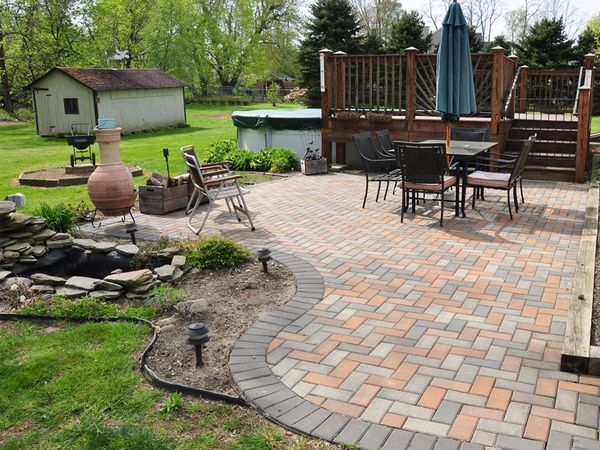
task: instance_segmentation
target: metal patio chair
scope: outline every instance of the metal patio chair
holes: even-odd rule
[[[378,187],[376,197],[376,202],[378,202],[381,188],[381,183],[386,183],[386,187],[384,195],[384,200],[386,199],[390,182],[396,183],[401,181],[401,172],[398,166],[396,157],[390,156],[385,157],[378,152],[371,138],[370,133],[362,133],[353,136],[353,139],[363,164],[366,180],[365,192],[363,200],[362,208],[365,207],[370,182],[374,182],[378,183]]]
[[[415,213],[415,205],[418,192],[426,192],[438,194],[441,207],[440,226],[443,226],[443,221],[445,193],[448,189],[458,185],[458,177],[448,175],[448,168],[445,144],[432,144],[395,142],[394,146],[400,157],[402,176],[402,197],[401,222],[403,222],[404,213],[408,208],[408,202],[404,203],[406,197],[407,201],[412,193],[412,212]],[[455,207],[455,216],[459,215],[459,197],[458,189],[454,199]]]
[[[516,213],[519,209],[517,191],[517,184],[520,185],[522,198],[523,198],[522,181],[526,160],[538,135],[534,134],[524,142],[517,158],[512,160],[481,157],[475,158],[474,163],[475,166],[483,167],[487,170],[477,170],[467,176],[467,185],[473,187],[474,189],[483,187],[503,190],[507,190],[507,195],[509,214],[511,221],[513,218],[511,207],[511,189],[512,191]],[[474,191],[472,202],[472,207],[475,208],[475,193]],[[489,168],[494,169],[494,171],[488,171]]]
[[[235,215],[239,223],[242,219],[238,213],[242,213],[248,217],[252,231],[256,230],[243,196],[251,191],[240,186],[238,182],[241,176],[233,173],[228,169],[229,162],[222,162],[207,164],[200,164],[193,145],[181,147],[181,152],[193,185],[194,190],[186,208],[186,213],[189,217],[188,226],[195,234],[199,234],[203,228],[217,200],[225,200],[230,214]],[[208,199],[209,205],[199,228],[194,228],[192,221],[204,196]]]

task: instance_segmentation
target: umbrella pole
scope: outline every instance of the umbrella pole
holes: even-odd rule
[[[447,123],[446,134],[446,143],[447,151],[450,147],[451,137],[451,123],[449,122]]]

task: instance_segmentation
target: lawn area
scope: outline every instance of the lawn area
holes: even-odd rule
[[[50,329],[27,323],[2,323],[0,327],[0,444],[0,449],[54,449],[58,448],[150,450],[159,449],[210,449],[247,450],[332,448],[329,445],[295,435],[271,424],[252,409],[172,395],[153,388],[143,380],[137,368],[137,357],[150,331],[145,326],[121,323],[72,325],[59,325],[60,329]]]
[[[600,116],[595,116],[593,118],[592,116],[591,133],[600,132]]]
[[[75,204],[82,200],[87,200],[87,185],[56,188],[43,188],[28,186],[19,186],[16,182],[20,172],[68,165],[71,149],[64,138],[40,138],[35,133],[35,124],[27,123],[0,127],[0,200],[10,193],[23,192],[27,198],[27,205],[20,211],[29,213],[42,202],[55,203],[62,202]],[[226,114],[236,110],[269,109],[273,106],[265,103],[248,106],[187,105],[187,117],[190,127],[124,136],[121,144],[122,158],[125,163],[138,165],[145,171],[166,173],[165,164],[161,149],[168,146],[171,155],[170,164],[172,173],[176,174],[184,172],[184,164],[178,150],[182,145],[194,144],[201,154],[208,144],[225,139],[236,137],[236,129]],[[276,108],[298,108],[298,105],[284,104]],[[143,176],[135,179],[136,185],[141,184],[146,180]],[[94,145],[94,150],[99,158],[98,146]]]

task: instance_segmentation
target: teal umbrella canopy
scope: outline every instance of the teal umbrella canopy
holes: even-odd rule
[[[459,3],[451,4],[444,19],[441,39],[437,57],[437,80],[436,110],[441,114],[442,120],[451,122],[458,121],[461,116],[476,113],[476,102],[470,49],[467,24]]]

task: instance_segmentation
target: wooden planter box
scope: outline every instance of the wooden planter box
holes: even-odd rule
[[[326,174],[328,170],[327,162],[327,158],[323,158],[316,160],[301,160],[301,170],[302,174],[307,175],[322,174]]]
[[[152,214],[163,215],[169,212],[185,208],[189,200],[188,187],[188,183],[166,188],[162,186],[139,186],[139,208],[141,213],[146,214]]]

